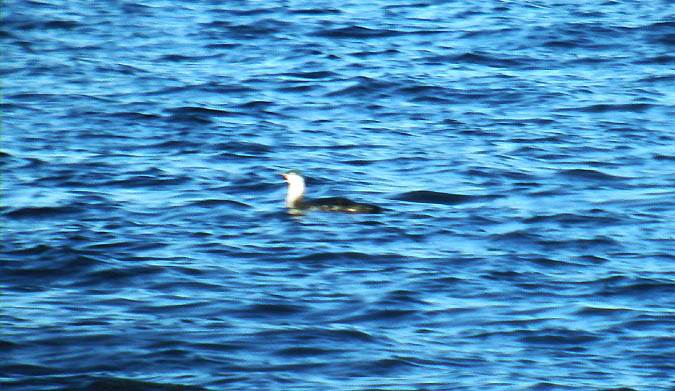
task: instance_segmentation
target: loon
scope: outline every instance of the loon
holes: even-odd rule
[[[345,198],[337,197],[324,198],[309,200],[303,198],[305,190],[305,181],[298,171],[292,170],[281,174],[288,184],[288,190],[286,198],[286,206],[292,214],[302,213],[302,211],[324,211],[354,213],[379,213],[383,210],[379,206],[355,202]]]

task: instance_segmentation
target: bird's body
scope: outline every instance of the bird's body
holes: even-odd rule
[[[297,171],[290,171],[282,174],[288,184],[288,190],[286,198],[286,205],[290,212],[315,211],[342,212],[351,213],[379,213],[383,210],[379,206],[356,202],[350,200],[346,198],[336,197],[313,199],[305,199],[304,195],[306,187],[304,179]]]

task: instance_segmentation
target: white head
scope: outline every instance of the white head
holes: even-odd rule
[[[289,171],[282,174],[285,180],[288,184],[288,190],[286,198],[286,206],[290,208],[294,207],[298,201],[302,200],[305,190],[305,182],[303,177],[296,171]]]

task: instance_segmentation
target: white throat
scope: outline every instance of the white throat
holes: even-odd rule
[[[290,208],[294,207],[297,203],[297,202],[301,201],[305,191],[305,184],[304,179],[300,176],[296,174],[289,174],[285,177],[288,184],[288,190],[286,198],[286,206]]]

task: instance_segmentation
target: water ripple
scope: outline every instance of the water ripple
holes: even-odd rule
[[[674,263],[672,98],[674,26],[670,4],[614,2],[603,4],[487,2],[469,4],[439,1],[349,2],[320,5],[244,2],[177,2],[80,4],[46,1],[6,1],[1,28],[3,104],[0,286],[3,306],[0,315],[3,387],[14,390],[55,389],[93,390],[350,389],[498,390],[515,388],[668,390],[672,386]],[[302,170],[307,180],[307,197],[343,196],[380,205],[387,212],[373,216],[325,213],[287,214],[284,183],[278,174],[289,169]]]

